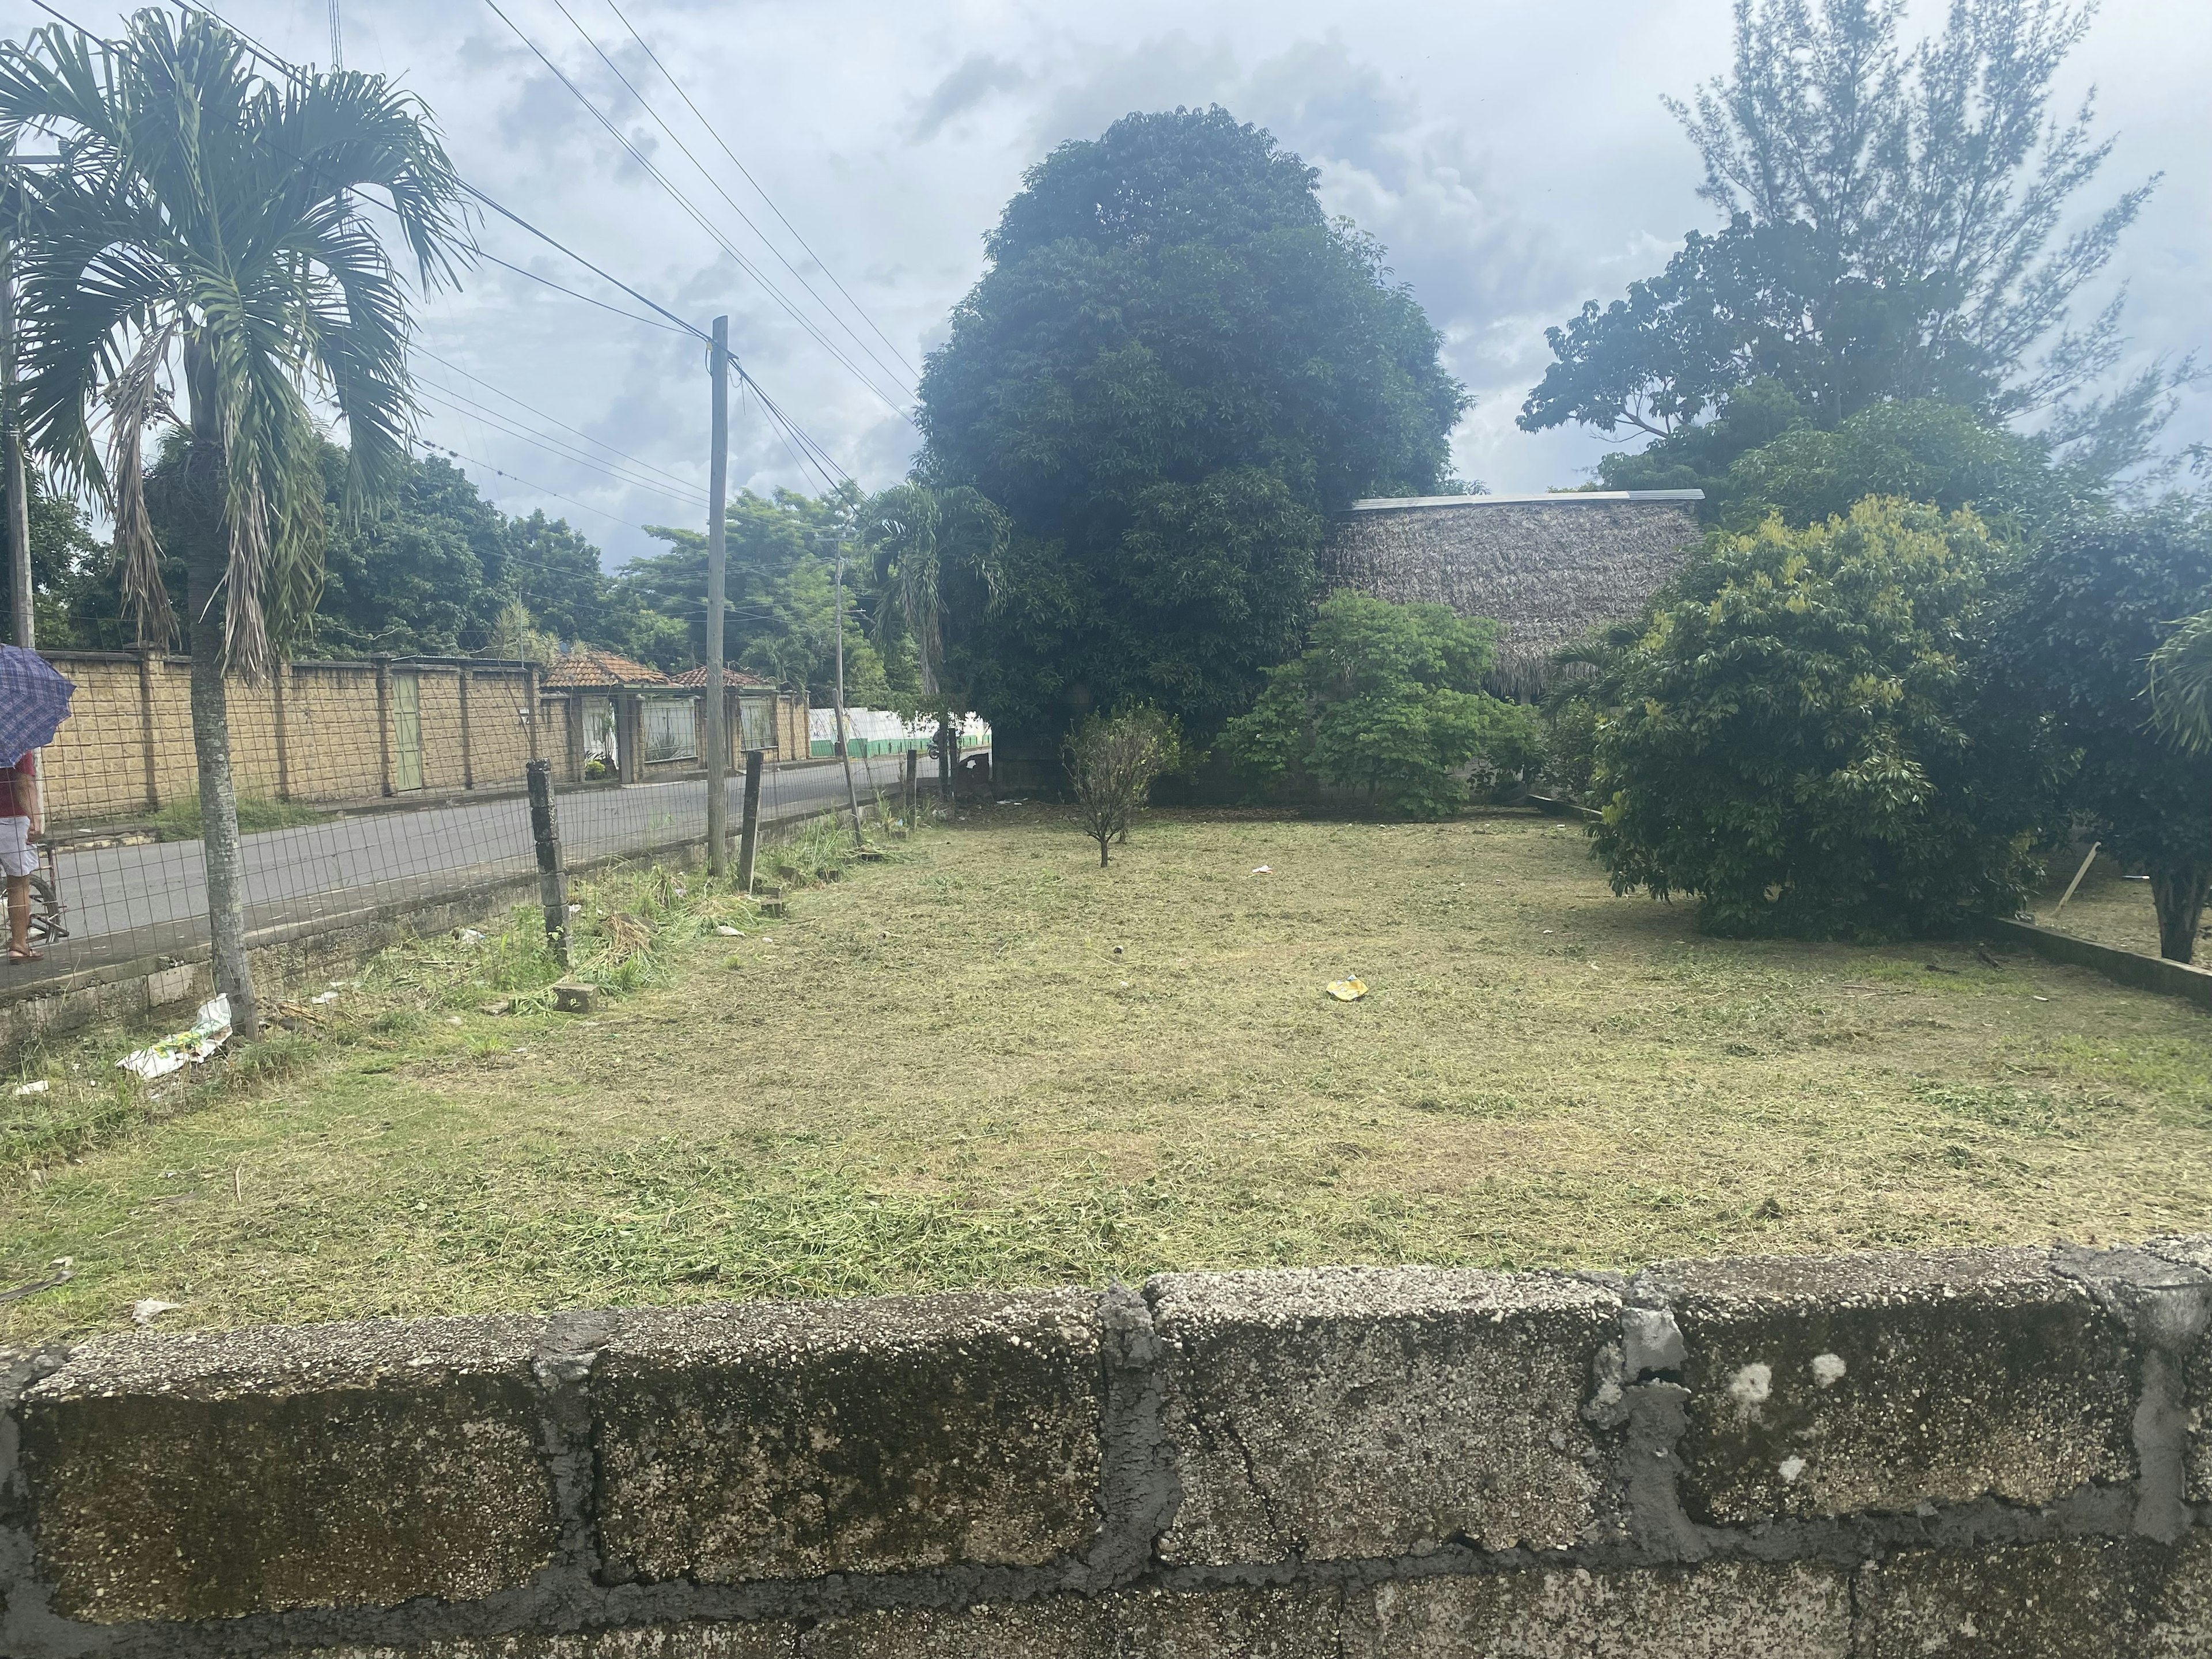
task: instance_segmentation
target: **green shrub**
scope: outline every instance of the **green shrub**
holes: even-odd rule
[[[1483,693],[1480,684],[1494,660],[1495,623],[1460,617],[1442,605],[1396,605],[1351,592],[1338,592],[1320,605],[1309,650],[1272,671],[1254,709],[1228,724],[1221,742],[1233,769],[1256,798],[1310,793],[1316,785],[1352,793],[1366,810],[1392,817],[1439,819],[1465,805],[1471,781],[1524,772],[1540,752],[1537,732],[1529,711]]]
[[[1590,689],[1596,715],[1590,798],[1604,812],[1595,839],[1616,890],[1698,897],[1703,927],[1714,933],[1876,939],[1950,932],[1973,915],[2012,910],[2035,873],[2028,848],[2049,778],[2038,767],[2050,749],[2034,717],[2008,713],[1987,688],[1989,654],[1975,642],[1991,544],[1978,518],[1873,497],[1823,525],[1795,532],[1774,520],[1746,536],[1717,535],[1655,605],[1640,635],[1617,653]]]

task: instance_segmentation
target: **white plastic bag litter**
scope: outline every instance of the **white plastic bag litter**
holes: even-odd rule
[[[172,1034],[119,1060],[118,1066],[149,1082],[208,1058],[223,1046],[232,1035],[230,1009],[227,996],[220,994],[200,1006],[191,1028]]]

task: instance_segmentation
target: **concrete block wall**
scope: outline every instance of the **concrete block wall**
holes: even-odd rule
[[[0,1355],[0,1651],[21,1659],[235,1653],[337,1659],[689,1659],[1273,1655],[1283,1659],[1608,1655],[2172,1659],[2212,1653],[2212,1238],[2110,1249],[2011,1249],[1663,1264],[1634,1278],[1413,1268],[1164,1275],[1143,1286],[98,1337],[71,1349]]]

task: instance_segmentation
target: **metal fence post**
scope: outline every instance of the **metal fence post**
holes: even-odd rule
[[[744,789],[741,823],[739,859],[737,882],[740,893],[750,894],[752,889],[757,839],[760,797],[764,755],[762,750],[756,748],[744,750]]]
[[[568,895],[553,805],[550,762],[538,758],[526,763],[526,779],[532,837],[539,873],[540,895],[548,939],[556,959],[565,971],[569,964],[568,938]]]

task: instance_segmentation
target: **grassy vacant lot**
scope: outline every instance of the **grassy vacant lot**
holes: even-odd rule
[[[2212,1227],[2212,1018],[2020,954],[1991,967],[1971,946],[1818,947],[1702,939],[1685,911],[1610,896],[1573,828],[1511,816],[1412,828],[1164,816],[1100,872],[1091,846],[1050,811],[1013,807],[977,815],[793,901],[788,919],[669,945],[670,972],[592,1018],[476,1012],[484,990],[398,967],[357,994],[351,1024],[200,1105],[0,1187],[0,1284],[25,1283],[70,1255],[75,1281],[0,1309],[0,1340],[117,1322],[141,1297],[182,1304],[165,1325],[1083,1280],[1169,1268],[1349,1261],[1625,1265],[1674,1254],[2137,1235]],[[1323,984],[1352,971],[1374,988],[1364,1002],[1329,1002]]]

